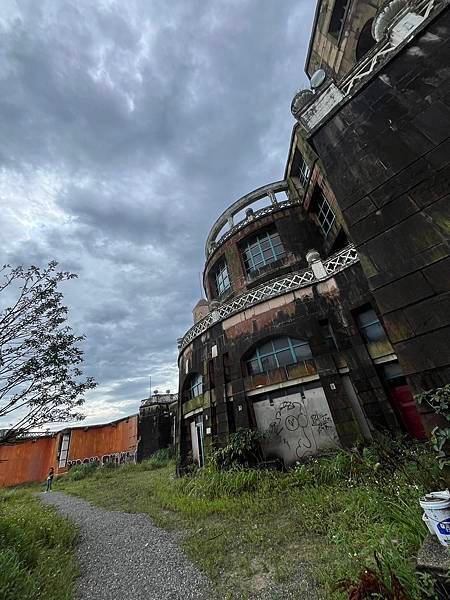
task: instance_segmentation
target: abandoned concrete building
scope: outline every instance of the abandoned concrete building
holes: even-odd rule
[[[168,390],[164,393],[154,390],[150,397],[142,400],[139,411],[138,430],[137,461],[140,462],[148,458],[158,450],[171,447],[174,441],[176,413],[177,407],[178,395],[173,393]]]
[[[450,170],[450,91],[449,6],[446,0],[328,0],[318,1],[306,65],[312,89],[299,91],[292,102],[294,125],[284,179],[253,191],[231,205],[217,220],[208,236],[203,281],[207,299],[199,301],[194,310],[194,324],[180,340],[177,449],[180,466],[192,461],[202,465],[208,448],[225,444],[230,434],[243,426],[267,432],[263,445],[266,458],[279,458],[287,465],[323,450],[352,443],[359,437],[371,439],[374,429],[401,430],[416,438],[424,438],[433,418],[417,406],[413,395],[449,381],[449,296],[450,274],[448,253]]]

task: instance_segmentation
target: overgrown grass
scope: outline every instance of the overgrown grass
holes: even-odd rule
[[[427,597],[426,585],[415,575],[414,557],[426,533],[417,499],[426,492],[444,485],[433,456],[424,446],[384,443],[362,451],[343,452],[299,466],[288,473],[243,469],[219,471],[210,466],[193,475],[175,479],[173,462],[156,470],[154,460],[116,470],[98,469],[82,480],[67,479],[56,484],[60,489],[86,498],[106,508],[148,513],[160,526],[187,530],[184,545],[188,553],[216,582],[221,597],[244,598],[250,593],[277,583],[295,580],[299,572],[304,572],[317,581],[323,598],[344,598],[344,594],[333,589],[341,578],[356,578],[365,567],[376,568],[375,551],[384,568],[393,570],[413,600]],[[298,598],[307,598],[299,583]]]
[[[77,531],[75,527],[49,507],[44,507],[32,494],[29,490],[19,489],[15,490],[0,490],[0,600],[36,600],[44,598],[50,600],[71,600],[73,596],[73,583],[78,571],[73,556],[73,551],[77,536]]]

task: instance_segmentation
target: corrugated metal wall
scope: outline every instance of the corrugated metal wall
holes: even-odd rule
[[[45,481],[49,469],[52,465],[57,473],[64,473],[71,464],[86,462],[92,458],[104,463],[115,458],[113,455],[128,453],[128,459],[133,458],[137,449],[138,429],[138,415],[133,415],[122,420],[103,425],[82,427],[64,430],[67,434],[70,430],[70,440],[68,458],[66,467],[58,467],[58,454],[62,432],[58,432],[51,436],[26,440],[22,442],[9,445],[0,445],[0,486],[4,487],[32,482]]]

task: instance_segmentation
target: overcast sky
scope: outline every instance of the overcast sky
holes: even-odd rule
[[[87,423],[101,422],[137,412],[140,400],[148,395],[150,373],[155,389],[177,391],[177,339],[192,325],[192,308],[200,296],[199,273],[203,268],[205,239],[212,223],[225,208],[243,194],[282,177],[293,123],[289,108],[294,92],[305,83],[303,68],[315,4],[314,0],[17,0],[2,0],[0,19],[0,199],[0,240],[3,263],[44,265],[55,258],[63,269],[78,273],[78,279],[66,284],[64,290],[76,334],[86,333],[85,371],[100,383],[86,398]]]

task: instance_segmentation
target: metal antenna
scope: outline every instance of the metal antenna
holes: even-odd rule
[[[150,374],[149,378],[150,384],[150,393],[149,397],[151,400],[152,390],[152,377]]]

